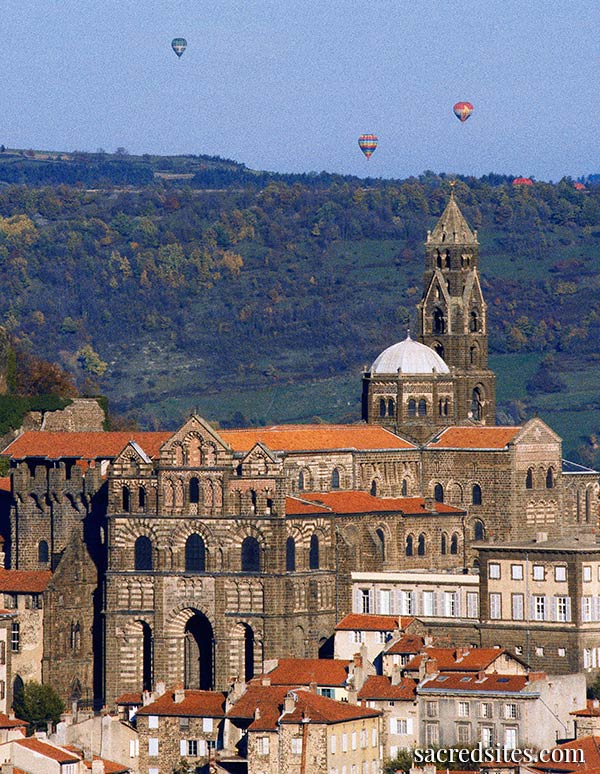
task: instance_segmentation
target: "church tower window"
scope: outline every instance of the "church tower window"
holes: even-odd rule
[[[128,513],[130,510],[131,501],[129,487],[123,485],[122,492],[122,509],[124,513]]]
[[[555,484],[555,481],[554,470],[551,466],[547,471],[546,476],[546,488],[549,489],[554,488]]]
[[[138,508],[143,511],[146,507],[146,491],[144,487],[138,487]]]
[[[473,527],[473,539],[476,541],[480,541],[485,539],[485,531],[483,522],[480,520],[475,520]]]
[[[379,402],[379,416],[382,418],[386,416],[386,402],[384,398],[381,398]]]
[[[445,333],[446,326],[444,314],[440,308],[436,307],[433,312],[433,334],[441,334]]]
[[[470,332],[479,332],[479,320],[477,311],[473,310],[470,314],[469,326]]]
[[[446,533],[442,533],[441,538],[441,554],[444,555],[447,553],[447,537]]]
[[[533,469],[529,468],[527,472],[526,477],[525,483],[526,489],[532,489],[533,487]]]
[[[442,503],[444,502],[444,493],[443,486],[439,483],[437,483],[434,488],[434,498],[435,502]]]
[[[480,485],[474,484],[472,488],[472,505],[482,505],[482,491]]]
[[[421,399],[418,403],[418,416],[426,416],[427,414],[427,404],[425,400]]]
[[[408,417],[412,417],[416,416],[416,402],[413,398],[408,401]]]
[[[483,410],[482,397],[480,389],[476,387],[472,392],[471,408],[472,418],[476,421],[481,421],[482,417]]]
[[[201,536],[195,533],[187,538],[185,549],[185,568],[187,572],[205,572],[206,564],[206,551],[204,542]]]
[[[426,552],[425,541],[425,536],[422,532],[418,537],[417,552],[418,556],[424,556]]]
[[[314,570],[319,570],[319,540],[317,535],[313,534],[310,539],[309,558],[309,569]]]
[[[370,490],[370,494],[373,496],[377,496],[377,481],[373,480],[371,484]]]
[[[457,533],[453,533],[450,544],[450,554],[454,555],[458,554],[458,537]]]
[[[44,564],[48,563],[49,559],[49,547],[47,541],[43,540],[38,543],[38,562]]]
[[[300,471],[298,478],[298,490],[303,491],[305,487],[305,480],[304,471]]]
[[[332,489],[339,489],[340,487],[340,474],[338,468],[334,468],[332,472],[331,481],[331,485]]]
[[[295,540],[291,536],[287,538],[286,545],[286,572],[294,572],[296,569],[296,551]]]
[[[394,417],[395,413],[395,403],[393,399],[389,399],[388,402],[388,416],[390,417]]]
[[[195,477],[191,477],[189,484],[189,499],[190,503],[195,504],[199,503],[200,497],[199,479]]]
[[[241,548],[241,570],[244,572],[260,572],[260,546],[257,539],[251,536],[244,539]]]
[[[148,571],[153,570],[152,542],[147,536],[141,536],[136,539],[134,549],[134,566],[135,570]]]
[[[410,557],[413,556],[413,540],[414,542],[413,536],[409,534],[406,538],[406,546],[405,550],[406,556]]]
[[[401,495],[403,496],[407,496],[408,494],[408,483],[406,479],[402,479],[401,490]]]

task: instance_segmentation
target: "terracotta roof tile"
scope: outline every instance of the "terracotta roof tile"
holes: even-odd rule
[[[358,694],[358,700],[415,700],[417,682],[410,678],[402,678],[398,684],[393,685],[389,677],[378,675],[371,675],[365,682]]]
[[[505,649],[497,648],[465,648],[461,649],[449,648],[428,647],[423,650],[428,657],[436,660],[439,671],[475,672],[487,669],[498,657],[506,653]],[[413,670],[418,668],[422,659],[422,655],[417,655],[406,664],[406,670]]]
[[[371,425],[334,425],[319,424],[315,425],[282,425],[267,427],[236,430],[220,430],[219,435],[236,451],[249,452],[258,441],[273,451],[288,451],[348,449],[364,450],[373,449],[407,449],[416,448],[412,443],[379,426]]]
[[[15,717],[16,718],[10,718],[6,713],[0,713],[0,728],[4,729],[9,728],[25,728],[28,726],[28,722]]]
[[[135,440],[150,458],[157,458],[162,444],[172,436],[172,432],[143,432],[131,431],[109,432],[70,432],[26,431],[5,448],[2,454],[15,459],[22,459],[26,457],[43,457],[51,459],[70,458],[81,458],[87,460],[102,458],[111,459],[115,457],[123,450],[130,440]]]
[[[348,675],[349,661],[337,659],[282,658],[278,660],[278,665],[266,675],[273,686],[287,686],[308,685],[313,682],[320,686],[337,687],[345,686]]]
[[[277,719],[281,713],[280,706],[289,690],[289,686],[266,686],[259,683],[251,683],[247,685],[246,690],[227,713],[227,717],[244,720],[254,720],[258,708],[260,719],[264,720],[267,728],[275,728]]]
[[[93,761],[102,760],[104,764],[104,774],[127,774],[130,772],[130,768],[118,763],[93,755]],[[92,769],[92,761],[88,760],[84,760],[85,767],[90,770]]]
[[[51,570],[8,570],[0,567],[0,592],[29,593],[40,593],[45,590],[52,576]]]
[[[399,621],[398,616],[350,613],[343,618],[335,627],[336,630],[352,630],[375,631],[392,631],[399,628],[404,628]],[[412,622],[413,619],[404,619]]]
[[[426,678],[420,683],[419,692],[431,690],[440,690],[447,691],[458,690],[472,692],[520,692],[529,682],[527,675],[520,675],[484,674],[480,677],[476,674],[464,672],[448,673],[444,671],[430,678]]]
[[[2,491],[10,493],[11,491],[11,481],[10,477],[0,477],[0,491]]]
[[[137,716],[150,715],[176,717],[180,716],[195,717],[206,717],[221,718],[225,716],[225,707],[226,693],[213,691],[188,689],[184,691],[185,697],[179,704],[174,701],[174,691],[168,691],[153,702],[143,707],[137,712]]]
[[[80,761],[80,757],[75,757],[75,755],[61,748],[47,742],[38,739],[34,737],[13,740],[13,743],[28,749],[33,752],[62,764],[65,763],[74,763]]]
[[[141,693],[130,692],[132,693],[125,693],[118,697],[115,701],[115,705],[119,705],[124,706],[132,705],[141,706],[143,703],[143,698]]]
[[[578,774],[595,774],[595,772],[600,771],[600,736],[589,736],[578,738],[574,740],[557,746],[552,749],[576,749],[582,751],[584,763],[553,763],[555,762],[529,764],[529,768],[538,771],[571,772],[578,772]]]
[[[387,647],[384,654],[398,654],[405,655],[413,653],[419,653],[423,647],[424,643],[423,638],[417,635],[404,635]]]
[[[434,440],[427,444],[426,448],[489,449],[503,449],[520,431],[522,427],[466,427],[454,426],[446,429]]]
[[[417,497],[395,498],[376,497],[364,491],[350,490],[335,492],[303,492],[301,496],[286,498],[286,513],[292,515],[318,512],[323,510],[323,506],[332,512],[340,514],[375,512],[401,512],[407,515],[420,515],[426,513],[424,498]],[[463,514],[465,511],[447,504],[435,502],[433,507],[437,513]],[[315,502],[313,510],[307,502]]]
[[[587,699],[586,703],[586,707],[569,713],[574,716],[581,717],[600,717],[600,701],[592,699]]]
[[[309,717],[311,723],[323,723],[330,724],[372,717],[377,717],[381,715],[380,711],[328,698],[306,690],[300,690],[293,692],[297,698],[296,706],[293,712],[281,715],[280,723],[300,723],[304,718]]]

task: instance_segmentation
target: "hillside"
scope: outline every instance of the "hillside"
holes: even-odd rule
[[[415,305],[421,294],[424,237],[441,213],[449,192],[447,178],[430,173],[406,181],[366,180],[332,175],[279,175],[256,173],[234,162],[210,157],[141,157],[8,151],[0,155],[0,276],[5,291],[0,299],[1,320],[21,347],[55,361],[74,375],[83,390],[106,393],[113,408],[146,426],[173,426],[193,408],[222,424],[353,419],[360,417],[360,369],[415,323]],[[513,188],[510,177],[491,176],[458,180],[456,194],[467,220],[480,231],[481,267],[491,326],[491,364],[498,371],[500,420],[513,422],[537,412],[563,435],[570,455],[589,463],[597,455],[595,435],[600,432],[599,397],[600,287],[598,260],[600,245],[600,187],[589,181],[587,191],[575,191],[571,180]]]

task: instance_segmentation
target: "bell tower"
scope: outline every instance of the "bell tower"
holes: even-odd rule
[[[455,421],[459,424],[467,422],[490,425],[495,425],[495,374],[488,368],[488,345],[487,308],[482,295],[478,271],[479,245],[476,231],[472,231],[459,208],[452,187],[450,199],[441,217],[433,230],[426,235],[426,264],[424,278],[424,295],[418,306],[419,328],[419,340],[433,349],[441,356],[451,370],[455,383]]]

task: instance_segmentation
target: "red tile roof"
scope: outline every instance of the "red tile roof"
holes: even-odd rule
[[[104,764],[104,774],[127,774],[131,771],[130,768],[118,763],[94,755],[92,760],[102,760]],[[84,760],[85,767],[90,770],[92,769],[92,761],[88,760]]]
[[[425,509],[424,498],[417,497],[395,498],[376,497],[364,491],[350,490],[334,492],[303,492],[301,496],[286,498],[286,513],[293,515],[323,511],[323,506],[333,512],[340,514],[382,512],[401,512],[407,515],[419,515],[430,512]],[[433,509],[438,513],[462,514],[466,511],[450,505],[436,502]],[[315,506],[306,503],[315,502]]]
[[[11,718],[4,713],[0,713],[0,728],[4,729],[11,728],[25,728],[28,726],[28,722],[17,718]]]
[[[389,677],[377,675],[373,675],[368,677],[358,694],[358,700],[408,700],[413,701],[415,698],[417,681],[410,678],[402,678],[398,684],[393,685]]]
[[[300,723],[309,718],[311,723],[324,724],[332,724],[379,716],[379,711],[323,697],[305,689],[297,688],[291,691],[289,687],[277,686],[266,686],[258,684],[250,684],[244,693],[226,715],[231,718],[252,721],[249,726],[250,731],[275,731],[280,723]],[[283,708],[286,695],[291,692],[297,698],[293,712],[283,714]]]
[[[456,673],[440,673],[430,678],[426,678],[420,683],[419,692],[431,690],[440,690],[447,691],[458,690],[472,692],[520,692],[529,682],[527,675],[482,674],[479,678],[477,674],[462,672]]]
[[[404,655],[418,653],[423,648],[424,642],[423,638],[417,635],[405,635],[394,642],[386,649],[385,654],[397,654]]]
[[[553,763],[555,762],[527,764],[529,768],[538,771],[569,772],[576,772],[579,774],[589,774],[600,771],[600,736],[588,736],[578,738],[574,740],[557,746],[552,749],[574,749],[581,750],[583,755],[584,763]]]
[[[334,425],[319,424],[315,425],[282,425],[260,428],[233,430],[218,430],[220,437],[236,451],[249,452],[257,442],[261,442],[272,451],[309,451],[342,449],[365,450],[388,449],[415,449],[414,445],[384,428],[373,425]]]
[[[319,686],[338,687],[345,686],[348,675],[348,669],[349,661],[337,659],[281,658],[275,668],[266,674],[273,686],[288,686],[309,685],[314,682]]]
[[[213,691],[188,689],[184,691],[185,697],[179,704],[174,701],[174,691],[168,691],[153,702],[143,707],[137,712],[137,716],[150,715],[176,717],[180,716],[191,717],[207,717],[220,718],[225,717],[225,707],[226,693]]]
[[[172,432],[144,432],[130,431],[108,432],[70,432],[26,431],[5,448],[2,454],[17,459],[28,457],[43,457],[51,459],[70,458],[79,458],[90,460],[99,458],[111,459],[117,456],[132,439],[152,458],[157,458],[162,444],[172,436]]]
[[[579,717],[600,717],[600,701],[592,699],[587,699],[585,708],[571,712],[570,714]]]
[[[461,649],[432,647],[428,647],[423,650],[428,658],[437,660],[437,670],[442,671],[475,672],[487,669],[497,658],[506,653],[506,649],[496,648],[465,648]],[[407,663],[405,669],[410,670],[419,669],[423,654],[416,656]]]
[[[11,490],[11,481],[10,477],[0,477],[0,491],[9,492],[10,494]]]
[[[115,701],[115,705],[119,705],[124,706],[132,705],[141,706],[143,703],[143,698],[141,693],[131,692],[133,693],[125,693],[118,697]]]
[[[0,592],[29,593],[40,593],[45,590],[52,576],[51,570],[8,570],[0,567]]]
[[[512,441],[522,428],[520,427],[466,427],[454,426],[446,429],[434,440],[427,444],[427,448],[478,449],[503,449]]]
[[[375,631],[392,631],[399,628],[403,629],[415,619],[405,617],[400,619],[396,616],[352,613],[345,616],[335,627],[336,630],[352,630]]]
[[[34,737],[13,740],[13,743],[28,749],[33,752],[62,764],[65,763],[75,763],[80,761],[80,757],[75,757],[75,755],[63,749],[53,745],[45,741],[40,740]]]

